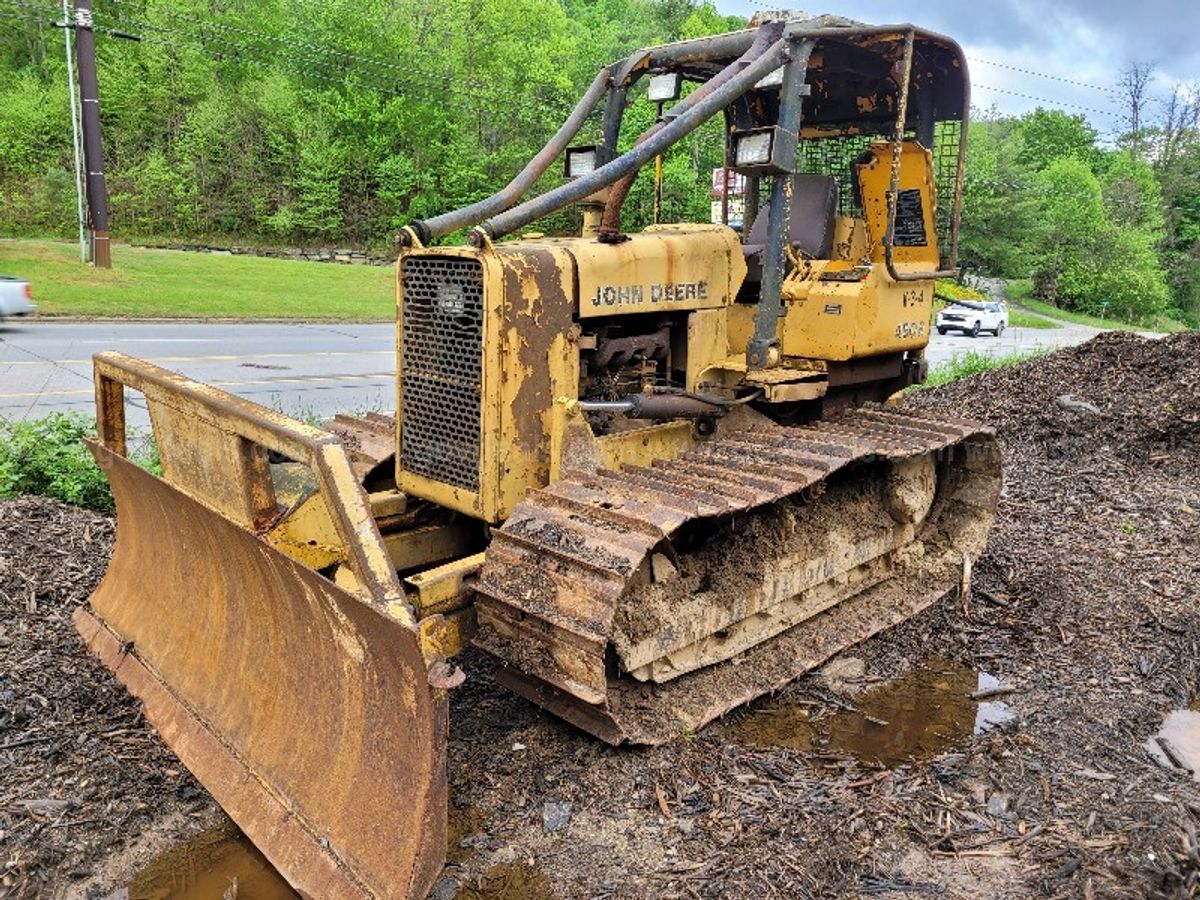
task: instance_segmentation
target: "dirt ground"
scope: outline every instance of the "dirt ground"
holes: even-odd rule
[[[1170,711],[1190,706],[1200,693],[1200,335],[1182,334],[1155,341],[1110,332],[1080,347],[910,396],[912,406],[977,419],[997,428],[1004,452],[1006,481],[997,524],[966,602],[947,600],[892,631],[854,647],[833,666],[699,733],[654,750],[610,749],[493,685],[485,659],[467,655],[468,682],[452,697],[449,771],[451,807],[450,862],[433,895],[449,897],[1185,897],[1200,894],[1200,786],[1185,771],[1160,767],[1142,747]],[[166,820],[182,833],[208,825],[215,814],[209,799],[149,732],[134,705],[82,651],[68,618],[98,579],[112,535],[107,519],[32,498],[0,504],[0,820],[4,891],[15,896],[43,896],[81,880]],[[933,663],[994,675],[1014,716],[982,734],[953,736],[930,758],[889,766],[818,743],[749,741],[756,717],[797,708],[817,723],[864,708],[877,686]]]
[[[163,842],[211,822],[218,811],[211,799],[144,722],[138,706],[100,663],[85,653],[69,617],[100,581],[113,543],[113,522],[109,517],[38,498],[28,497],[0,503],[0,844],[1,852],[0,896],[41,897],[91,873],[97,865],[141,834]]]

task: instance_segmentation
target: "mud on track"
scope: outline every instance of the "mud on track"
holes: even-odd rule
[[[1141,747],[1170,711],[1192,704],[1200,690],[1200,338],[1189,333],[1151,341],[1106,333],[1086,345],[908,397],[914,407],[974,417],[999,429],[1007,481],[990,547],[975,568],[974,591],[965,603],[944,601],[917,618],[846,653],[833,674],[808,676],[756,707],[802,707],[813,721],[845,714],[862,692],[936,659],[988,672],[1014,691],[1003,698],[1017,717],[930,759],[890,768],[821,748],[757,746],[742,739],[755,708],[656,750],[611,750],[494,686],[485,660],[467,656],[468,683],[453,695],[450,750],[451,858],[439,896],[681,897],[936,896],[955,897],[1191,896],[1200,890],[1200,787],[1184,772],[1160,768]],[[135,706],[82,651],[69,622],[70,609],[87,596],[103,564],[112,528],[104,518],[27,498],[0,505],[0,836],[7,893],[42,896],[81,877],[165,819],[197,829],[213,815],[209,802],[140,721]]]

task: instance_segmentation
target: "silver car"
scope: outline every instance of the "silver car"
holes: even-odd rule
[[[11,316],[25,316],[34,313],[36,308],[32,300],[32,292],[30,284],[25,280],[7,276],[0,276],[0,319]]]

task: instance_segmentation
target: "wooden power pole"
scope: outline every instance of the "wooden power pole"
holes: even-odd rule
[[[95,53],[95,38],[93,27],[92,0],[76,0],[74,18],[79,85],[82,107],[83,142],[92,262],[96,267],[111,268],[111,255],[108,224],[108,214]]]

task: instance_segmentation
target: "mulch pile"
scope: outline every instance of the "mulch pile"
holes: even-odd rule
[[[436,897],[993,897],[1177,897],[1200,893],[1200,786],[1184,772],[1160,768],[1141,747],[1170,711],[1191,704],[1200,692],[1200,334],[1150,340],[1110,332],[1080,347],[909,396],[915,408],[974,418],[996,427],[1004,450],[1006,484],[989,550],[975,566],[974,589],[966,602],[948,601],[847,653],[863,663],[858,678],[807,676],[758,706],[803,705],[815,720],[852,706],[861,690],[937,658],[984,670],[1015,691],[1005,698],[1018,716],[934,759],[889,768],[811,748],[758,747],[740,743],[738,723],[759,713],[752,709],[660,749],[610,749],[494,686],[486,659],[467,654],[468,682],[452,696],[449,766],[451,809],[450,861]],[[0,505],[0,806],[7,885],[58,885],[80,875],[166,808],[210,803],[152,736],[120,689],[82,652],[68,617],[98,578],[112,533],[107,519],[28,499]]]
[[[981,420],[997,429],[1004,451],[1006,484],[989,550],[975,567],[974,591],[966,606],[947,600],[915,619],[848,652],[864,661],[868,680],[894,677],[930,656],[953,660],[992,674],[1017,691],[1005,698],[1018,713],[1016,721],[964,743],[958,752],[891,770],[798,750],[742,746],[729,739],[748,712],[732,714],[733,727],[711,727],[691,739],[651,751],[609,750],[493,688],[482,660],[453,700],[451,757],[452,813],[468,823],[461,841],[471,852],[454,879],[503,889],[502,877],[488,878],[489,864],[532,858],[562,896],[765,897],[938,895],[960,897],[1191,896],[1200,884],[1196,837],[1200,784],[1154,765],[1142,747],[1170,710],[1187,706],[1200,691],[1200,334],[1152,340],[1110,332],[1080,347],[909,396],[911,407]],[[818,674],[800,680],[765,705],[806,704],[814,719],[855,701]],[[573,804],[570,827],[546,834],[546,804]]]
[[[212,801],[148,727],[137,704],[102,665],[86,653],[69,617],[78,603],[84,602],[102,577],[113,544],[112,518],[41,498],[27,497],[0,503],[0,848],[0,896],[42,897],[91,872],[94,865],[172,811],[192,814],[211,809]]]

